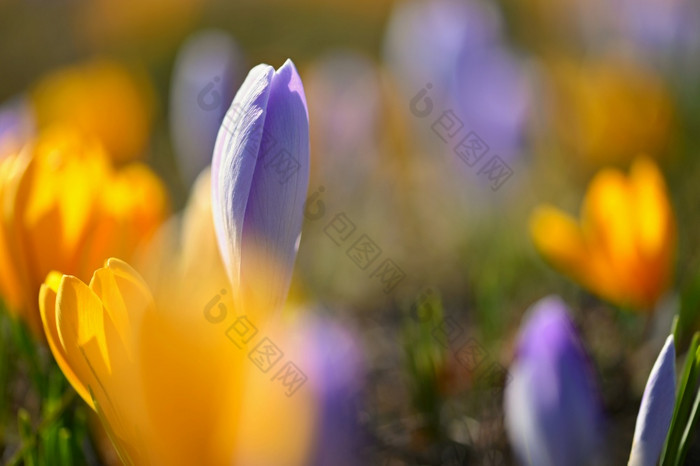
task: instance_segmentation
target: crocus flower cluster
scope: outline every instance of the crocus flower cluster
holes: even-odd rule
[[[124,261],[110,258],[87,283],[73,276],[51,273],[42,287],[40,302],[44,327],[54,356],[75,389],[98,414],[125,464],[304,464],[313,430],[314,407],[308,390],[302,390],[291,400],[245,358],[246,354],[200,312],[222,285],[225,305],[220,311],[244,315],[279,344],[292,343],[270,318],[285,300],[301,227],[302,208],[308,181],[308,118],[302,84],[291,60],[279,69],[262,64],[252,69],[234,100],[218,135],[213,161],[209,196],[206,174],[198,182],[185,216],[182,241],[215,237],[220,249],[207,249],[197,259],[214,266],[206,271],[188,257],[178,258],[177,247],[162,242],[151,251],[151,262],[162,254],[163,267],[150,283]],[[274,155],[265,135],[270,135],[301,167],[282,185],[267,164]],[[271,421],[279,429],[278,434],[259,435]]]
[[[10,317],[0,316],[0,357],[9,359],[13,379],[0,363],[0,420],[16,413],[17,445],[6,445],[5,425],[0,425],[0,456],[14,466],[44,464],[60,452],[59,466],[71,464],[74,451],[127,465],[351,466],[376,463],[382,452],[422,464],[500,457],[527,466],[590,466],[606,464],[612,445],[633,466],[680,464],[687,459],[700,413],[700,331],[694,334],[680,375],[675,361],[700,320],[700,276],[674,295],[673,282],[679,231],[669,192],[682,191],[658,166],[670,144],[675,103],[660,73],[636,62],[597,57],[575,64],[557,49],[589,44],[585,40],[526,51],[540,31],[505,30],[520,7],[479,0],[405,0],[388,17],[383,53],[387,68],[357,51],[328,53],[308,67],[307,93],[291,59],[278,68],[259,63],[244,76],[243,52],[227,31],[208,30],[187,37],[173,63],[165,134],[151,140],[155,95],[147,79],[124,65],[102,58],[52,72],[0,108],[0,298]],[[494,198],[504,210],[472,209],[478,218],[520,218],[536,191],[538,155],[522,157],[530,144],[548,155],[562,149],[585,158],[590,179],[577,218],[547,203],[536,208],[529,219],[498,237],[494,225],[473,226],[466,208],[495,206],[478,200],[458,172],[435,163],[432,152],[450,152],[493,182],[493,170],[520,179]],[[516,333],[510,363],[467,325],[489,322],[484,338],[509,328],[508,313],[493,315],[533,289],[541,268],[524,275],[502,259],[511,256],[526,263],[532,248],[547,262],[583,289],[574,305],[551,293],[528,308]],[[684,0],[666,6],[643,0],[638,12],[628,0],[615,0],[614,11],[636,10],[617,26],[618,36],[637,45],[652,41],[662,50],[677,42],[700,48],[700,35],[680,27],[700,17]],[[166,184],[188,192],[171,203],[166,185],[145,162],[150,147],[161,147],[174,163]],[[637,416],[623,446],[610,444],[613,406]],[[314,244],[293,281],[304,219],[324,243]],[[617,405],[598,375],[617,368],[627,403]],[[592,340],[589,323],[599,315],[619,341]],[[442,299],[411,294],[435,278],[449,288]],[[363,303],[373,315],[339,316],[344,287],[351,305]],[[185,27],[200,1],[187,0],[172,18]],[[134,19],[155,20],[153,5],[137,8]],[[534,118],[535,93],[541,92],[544,119]],[[409,257],[418,248],[441,260],[440,267],[424,257]],[[314,193],[307,197],[314,141]],[[92,421],[96,431],[88,443],[84,425]],[[347,264],[322,253],[332,247]],[[459,258],[475,252],[466,270]],[[373,241],[391,231],[398,240]],[[323,274],[323,290],[309,286]],[[627,376],[638,367],[647,380]],[[361,343],[355,324],[368,329]],[[28,390],[13,380],[32,379]],[[681,310],[672,321],[676,296]],[[396,311],[385,320],[374,313]],[[112,28],[129,25],[116,17]],[[96,9],[113,11],[98,0]],[[171,204],[183,208],[171,217]],[[439,193],[454,193],[448,203]],[[637,348],[627,342],[645,338]]]

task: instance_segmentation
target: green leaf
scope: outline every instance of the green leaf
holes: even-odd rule
[[[697,391],[696,394],[689,420],[684,431],[680,444],[676,465],[681,466],[683,465],[690,445],[690,437],[697,425],[698,420],[700,417],[700,391]]]
[[[43,447],[42,451],[44,457],[52,458],[56,458],[58,454],[58,440],[59,425],[53,424],[45,429],[41,436],[42,438],[42,443]]]
[[[30,415],[25,409],[20,408],[18,412],[18,426],[21,442],[22,440],[22,453],[21,458],[23,462],[24,466],[34,466],[38,464],[37,449],[30,447],[34,445],[34,438]]]
[[[9,317],[6,313],[4,305],[0,304],[0,445],[5,445],[6,427],[9,419],[11,406],[11,397],[9,392],[10,382],[14,368],[14,358],[12,357],[9,322]]]
[[[433,290],[428,290],[422,293],[412,308],[412,312],[405,317],[402,328],[402,339],[406,368],[410,383],[412,402],[415,409],[424,416],[430,433],[435,436],[440,436],[440,427],[439,416],[441,411],[442,397],[440,391],[440,377],[446,365],[446,349],[448,344],[444,332],[439,331],[444,323],[442,302],[437,292]]]
[[[46,380],[44,372],[40,366],[40,361],[34,337],[29,329],[23,322],[18,319],[12,318],[12,327],[15,341],[22,357],[27,364],[31,378],[42,399],[46,398]]]
[[[60,464],[64,466],[71,466],[74,464],[73,459],[72,449],[71,436],[70,432],[66,428],[61,428],[58,433],[58,456],[60,459]]]
[[[700,374],[700,366],[697,356],[698,348],[700,345],[700,332],[696,332],[693,336],[686,358],[683,370],[677,392],[675,408],[665,445],[662,452],[660,464],[663,466],[677,465],[680,444],[685,431],[693,404],[698,378]]]

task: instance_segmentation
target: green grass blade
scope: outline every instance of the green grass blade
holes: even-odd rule
[[[35,447],[33,430],[29,413],[21,407],[18,413],[18,426],[21,442],[22,440],[22,450],[21,459],[24,466],[36,466],[38,463],[37,452]]]
[[[683,434],[685,430],[693,403],[695,388],[697,382],[700,369],[696,361],[696,355],[700,342],[700,333],[696,332],[692,339],[691,344],[687,353],[686,359],[677,391],[676,403],[669,431],[664,448],[662,452],[660,464],[663,466],[668,466],[675,465],[678,457],[678,451]]]
[[[72,441],[70,432],[66,428],[61,428],[58,433],[58,455],[60,459],[60,464],[63,466],[71,466],[75,463],[73,462],[72,445]]]
[[[676,466],[683,466],[690,444],[690,437],[697,425],[698,420],[700,417],[700,391],[696,391],[696,395],[690,415],[690,418],[685,428],[680,444],[677,456]]]

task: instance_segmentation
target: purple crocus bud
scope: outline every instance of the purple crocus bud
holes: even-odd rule
[[[293,63],[288,61],[276,71],[271,66],[262,64],[252,69],[234,99],[225,117],[218,134],[212,164],[212,209],[219,248],[231,283],[234,297],[244,313],[261,312],[266,315],[280,307],[287,294],[300,237],[303,210],[309,178],[309,134],[308,111],[302,82]]]
[[[628,466],[656,466],[668,433],[673,414],[675,403],[675,351],[673,335],[669,335],[652,369],[646,385],[637,419],[629,463]]]
[[[230,36],[223,31],[209,30],[194,35],[188,39],[179,51],[174,67],[170,101],[170,127],[174,150],[182,176],[187,184],[191,185],[202,170],[210,164],[217,133],[223,119],[226,109],[242,79],[242,59],[238,47]]]
[[[591,365],[573,324],[565,304],[557,297],[548,297],[541,300],[532,307],[524,327],[520,331],[515,362],[510,370],[511,380],[505,391],[505,419],[507,432],[516,455],[521,464],[534,466],[585,465],[594,463],[602,438],[601,406]]]

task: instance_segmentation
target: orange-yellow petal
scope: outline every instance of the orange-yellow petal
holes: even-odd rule
[[[92,400],[87,388],[78,377],[69,364],[65,349],[60,340],[57,324],[56,307],[56,300],[58,291],[62,276],[60,273],[54,271],[48,275],[45,282],[41,287],[39,297],[39,308],[46,337],[50,348],[58,365],[68,380],[85,402],[92,406]]]
[[[111,256],[131,259],[139,245],[150,238],[167,215],[168,205],[166,190],[155,174],[143,164],[137,163],[115,170],[101,146],[95,139],[84,136],[73,128],[61,125],[43,130],[37,140],[20,153],[0,160],[0,292],[11,310],[23,317],[38,336],[43,337],[43,333],[37,298],[41,284],[52,269],[74,276],[85,282]]]
[[[558,267],[569,273],[573,273],[585,267],[587,247],[581,229],[574,219],[557,209],[550,206],[544,206],[536,209],[530,220],[530,231],[536,247],[546,258]]]
[[[29,273],[26,262],[22,260],[23,243],[24,237],[17,229],[17,211],[16,207],[17,199],[17,191],[20,181],[26,172],[31,159],[25,151],[7,157],[0,162],[0,291],[11,312],[15,313],[24,309],[27,304],[25,295],[25,291],[29,281]]]
[[[631,187],[636,205],[635,213],[636,217],[636,226],[638,233],[640,253],[646,257],[652,258],[663,252],[672,243],[675,227],[664,180],[656,165],[647,157],[636,160],[631,169],[630,177]]]
[[[616,170],[607,169],[598,173],[592,181],[586,194],[583,205],[581,219],[583,231],[591,245],[609,257],[613,266],[629,267],[636,257],[635,230],[632,208],[632,200],[627,179],[622,173]],[[621,268],[617,272],[624,272]]]
[[[103,307],[99,297],[85,284],[75,277],[64,275],[58,288],[56,317],[59,339],[71,365],[84,384],[94,390],[100,378],[110,373],[110,364],[106,340]]]

